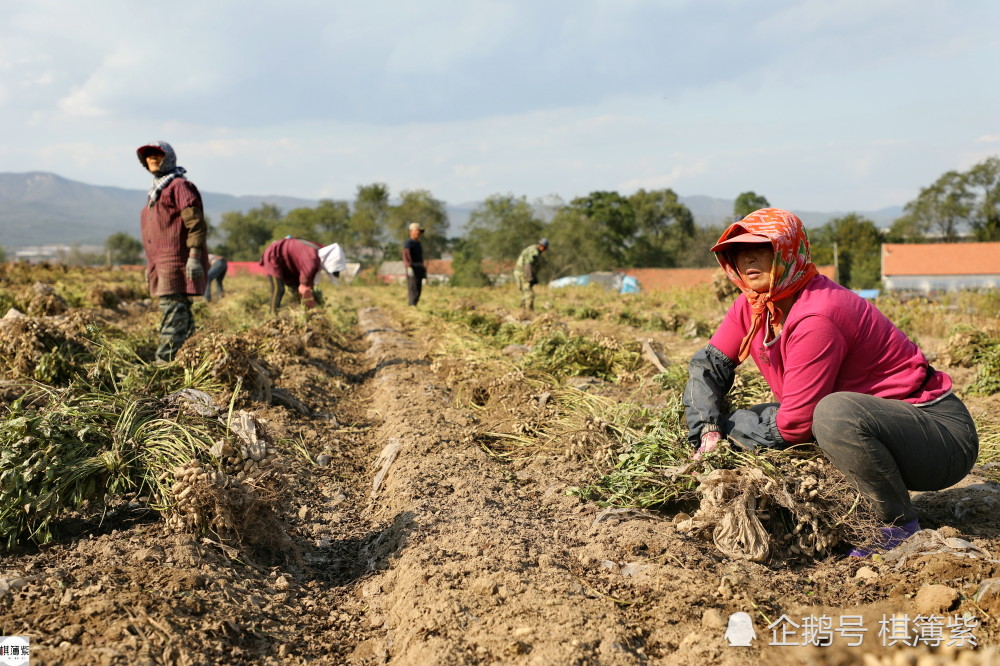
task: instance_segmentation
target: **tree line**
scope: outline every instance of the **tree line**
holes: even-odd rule
[[[365,266],[377,266],[384,258],[397,259],[410,222],[419,222],[426,230],[422,240],[427,259],[450,254],[453,260],[453,283],[468,286],[488,284],[487,272],[509,268],[522,249],[544,236],[551,240],[545,279],[627,267],[702,267],[718,265],[707,250],[730,222],[770,203],[752,190],[735,197],[732,216],[706,228],[695,226],[693,215],[672,189],[640,190],[627,197],[615,191],[598,191],[564,202],[557,198],[533,201],[510,193],[490,195],[471,215],[463,236],[449,239],[449,223],[444,203],[426,190],[403,191],[393,204],[387,184],[359,185],[353,203],[323,199],[315,208],[298,208],[285,213],[269,203],[245,212],[225,212],[217,225],[209,223],[210,250],[236,261],[257,261],[271,241],[290,235],[323,244],[340,243],[349,257]],[[886,242],[960,241],[959,228],[969,227],[978,241],[1000,241],[1000,159],[992,157],[964,172],[948,171],[904,207],[904,213],[884,233],[869,218],[853,213],[833,219],[809,232],[816,264],[838,264],[840,283],[853,288],[877,287],[880,282],[880,244]],[[108,238],[107,248],[116,263],[141,263],[142,244],[127,234],[119,233]]]

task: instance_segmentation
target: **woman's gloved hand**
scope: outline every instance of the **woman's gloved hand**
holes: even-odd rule
[[[720,431],[708,431],[703,434],[701,438],[701,442],[699,447],[692,456],[692,459],[696,461],[700,460],[702,456],[717,449],[722,438]]]

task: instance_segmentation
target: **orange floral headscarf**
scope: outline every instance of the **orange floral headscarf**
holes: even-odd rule
[[[811,260],[809,242],[800,218],[788,211],[775,208],[764,208],[751,213],[741,220],[732,224],[720,237],[717,244],[741,234],[748,233],[769,238],[775,253],[771,274],[771,283],[767,292],[759,293],[749,288],[732,262],[732,254],[723,247],[716,252],[717,259],[731,281],[747,296],[753,311],[753,316],[750,329],[740,345],[739,358],[741,362],[750,354],[750,343],[762,325],[765,311],[770,313],[772,320],[780,320],[781,312],[774,302],[794,295],[818,272]]]

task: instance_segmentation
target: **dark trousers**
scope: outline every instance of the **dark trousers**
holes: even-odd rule
[[[207,276],[207,281],[204,296],[206,300],[211,301],[212,286],[213,282],[217,285],[217,293],[220,298],[224,295],[223,280],[227,272],[228,265],[226,260],[219,260],[211,264]]]
[[[885,523],[903,523],[918,517],[907,492],[940,490],[956,483],[968,474],[978,457],[978,438],[973,420],[964,404],[957,396],[951,395],[931,405],[918,407],[902,401],[885,399],[858,393],[842,392],[828,395],[819,402],[814,413],[813,433],[819,446],[835,466],[857,485],[860,491],[875,501],[877,517]]]
[[[191,301],[186,295],[180,294],[163,295],[159,299],[159,305],[162,315],[159,331],[159,345],[156,351],[156,359],[163,361],[171,361],[185,340],[194,333],[194,322],[191,307]]]
[[[411,269],[412,274],[408,273],[407,277],[408,291],[408,304],[412,306],[417,305],[421,295],[423,281],[426,275],[426,269],[422,266],[413,265]]]
[[[270,309],[273,314],[278,312],[285,290],[285,285],[281,280],[272,276],[268,276],[270,291]]]

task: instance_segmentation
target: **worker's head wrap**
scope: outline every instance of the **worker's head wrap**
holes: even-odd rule
[[[318,254],[322,267],[327,273],[339,275],[340,272],[346,270],[346,256],[343,250],[339,244],[333,243],[319,249]]]
[[[795,294],[819,272],[811,260],[809,242],[800,218],[788,211],[775,208],[764,208],[756,211],[729,226],[712,249],[728,277],[746,296],[752,308],[753,317],[750,329],[740,346],[739,361],[745,360],[750,351],[750,343],[762,324],[765,311],[769,312],[773,321],[780,321],[782,314],[774,303]],[[769,240],[774,251],[774,260],[771,273],[771,282],[767,292],[759,293],[749,288],[735,266],[735,254],[728,250],[733,246],[729,243],[753,242],[753,236]]]
[[[153,172],[153,181],[147,196],[147,204],[151,209],[167,185],[176,178],[185,176],[186,169],[177,165],[176,153],[170,144],[164,141],[153,141],[137,148],[137,154],[140,164],[147,169],[146,156],[152,153],[159,153],[163,154],[163,159],[156,172]]]

